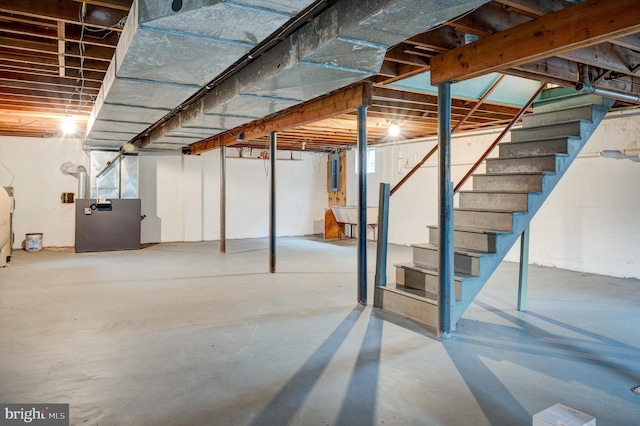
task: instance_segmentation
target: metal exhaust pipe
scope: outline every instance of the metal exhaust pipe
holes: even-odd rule
[[[619,91],[611,89],[607,89],[595,87],[588,80],[588,76],[586,79],[583,77],[581,82],[578,82],[575,86],[576,91],[586,94],[594,94],[600,96],[611,98],[617,100],[638,104],[640,103],[640,95],[632,93]]]

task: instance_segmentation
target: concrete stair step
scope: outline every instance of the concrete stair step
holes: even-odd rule
[[[580,139],[570,136],[539,140],[535,140],[523,142],[510,142],[499,144],[499,158],[508,158],[527,157],[554,154],[570,154],[579,149]]]
[[[406,288],[401,285],[396,285],[395,289],[393,286],[376,287],[376,306],[399,315],[410,319],[436,335],[440,334],[440,312],[438,304],[436,301],[421,296],[418,291]]]
[[[534,113],[543,112],[551,112],[564,109],[588,104],[599,105],[603,105],[603,98],[597,95],[589,95],[578,93],[572,88],[559,87],[543,91],[541,98],[533,103],[533,107]]]
[[[470,228],[483,229],[508,232],[512,230],[513,216],[513,211],[509,210],[486,210],[474,209],[456,208],[454,211],[454,224],[461,227]]]
[[[513,191],[523,191],[538,192],[542,190],[542,179],[543,173],[525,173],[481,174],[473,175],[473,190],[484,191],[488,190]]]
[[[473,228],[467,228],[459,226],[454,226],[454,246],[456,250],[464,250],[475,251],[485,253],[496,253],[496,248],[497,236],[502,232],[491,230],[485,230]],[[429,243],[439,247],[439,228],[435,226],[428,226],[429,234]]]
[[[454,250],[454,273],[462,275],[473,276],[478,276],[480,273],[480,257],[483,253],[474,251]],[[416,266],[434,270],[437,270],[439,265],[439,251],[438,246],[429,243],[412,245],[413,251],[413,262]]]
[[[525,173],[548,172],[556,172],[556,156],[563,154],[551,154],[549,155],[544,155],[523,157],[511,158],[488,158],[486,161],[486,174],[499,173]]]
[[[412,263],[395,264],[396,270],[396,284],[404,286],[411,289],[425,292],[420,296],[439,302],[439,280],[438,273],[436,269],[418,266]],[[455,300],[461,300],[461,284],[463,279],[469,277],[454,276]]]
[[[532,140],[537,140],[543,138],[552,138],[570,135],[579,137],[582,133],[583,127],[591,121],[583,120],[574,120],[555,124],[525,127],[523,127],[511,130],[511,141],[516,142]]]
[[[526,211],[528,208],[528,192],[485,191],[474,190],[472,191],[459,191],[459,207],[467,209],[499,210],[520,211]]]
[[[592,104],[580,104],[560,109],[545,111],[535,110],[533,114],[528,114],[523,117],[523,126],[527,127],[552,124],[575,120],[592,120],[594,110],[595,106]]]

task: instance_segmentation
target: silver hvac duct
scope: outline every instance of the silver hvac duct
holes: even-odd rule
[[[580,80],[582,80],[576,84],[575,88],[578,92],[586,94],[593,94],[613,99],[637,104],[640,103],[640,95],[638,94],[628,92],[624,92],[612,89],[599,88],[592,85],[589,78],[588,67],[582,67]]]

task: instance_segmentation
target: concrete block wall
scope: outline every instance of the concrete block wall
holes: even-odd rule
[[[530,258],[531,263],[611,276],[640,278],[640,169],[640,162],[599,157],[601,150],[640,149],[640,120],[638,115],[617,112],[610,113],[594,134],[554,191],[535,217],[531,225]],[[389,243],[407,245],[428,241],[427,225],[437,223],[438,181],[436,154],[392,197],[390,208]],[[423,142],[381,146],[376,153],[377,169],[375,175],[368,174],[368,202],[377,205],[378,182],[394,184],[438,142],[434,138]],[[498,131],[470,136],[454,136],[452,176],[454,183],[458,182],[488,145],[494,140]],[[348,156],[349,177],[347,193],[357,197],[357,178],[354,172],[355,151]],[[518,262],[520,245],[516,244],[505,259]],[[349,201],[357,204],[357,198]]]
[[[140,195],[142,199],[142,213],[147,215],[142,224],[142,242],[219,240],[219,151],[215,150],[196,156],[184,156],[172,153],[143,153],[140,158]],[[323,219],[327,204],[326,179],[326,155],[304,153],[294,155],[304,161],[276,161],[277,200],[276,224],[278,236],[314,234],[314,222]],[[268,161],[236,158],[227,158],[227,239],[262,237],[268,236],[269,190]],[[280,153],[279,158],[288,157],[287,153]]]
[[[142,213],[147,216],[141,224],[142,243],[214,240],[219,238],[219,152],[213,151],[197,156],[185,156],[175,153],[141,153],[139,159],[139,194],[142,201]],[[62,204],[60,199],[62,192],[77,192],[77,180],[60,172],[60,166],[68,161],[89,168],[89,158],[81,147],[81,140],[72,138],[17,138],[2,137],[0,141],[0,160],[9,170],[0,165],[0,185],[7,186],[13,181],[16,197],[16,209],[14,217],[15,247],[19,249],[26,233],[43,232],[45,247],[66,247],[75,245],[75,204]],[[277,231],[280,236],[313,234],[315,223],[323,220],[327,201],[326,155],[303,154],[293,156],[304,161],[277,161]],[[269,182],[264,160],[227,159],[227,239],[268,236]]]
[[[61,172],[60,167],[65,163],[70,162],[76,165],[82,165],[89,169],[90,160],[81,147],[81,139],[61,136],[52,138],[0,137],[0,186],[14,186],[15,204],[13,231],[15,235],[14,248],[21,248],[26,233],[43,233],[43,246],[73,246],[75,238],[75,204],[62,204],[60,195],[64,192],[72,192],[77,195],[77,179]]]

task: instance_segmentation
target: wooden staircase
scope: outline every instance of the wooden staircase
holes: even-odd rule
[[[459,207],[454,210],[454,293],[451,316],[453,326],[457,322],[509,251],[607,113],[614,101],[591,95],[584,95],[565,89],[553,89],[543,92],[542,100],[533,104],[533,113],[524,117],[522,127],[511,131],[511,142],[499,144],[499,157],[486,159],[486,174],[473,175],[473,190],[459,192]],[[438,263],[439,229],[429,225],[429,243],[413,245],[413,262],[396,265],[396,286],[376,287],[376,298],[378,306],[416,321],[435,334],[441,334],[440,317]]]

